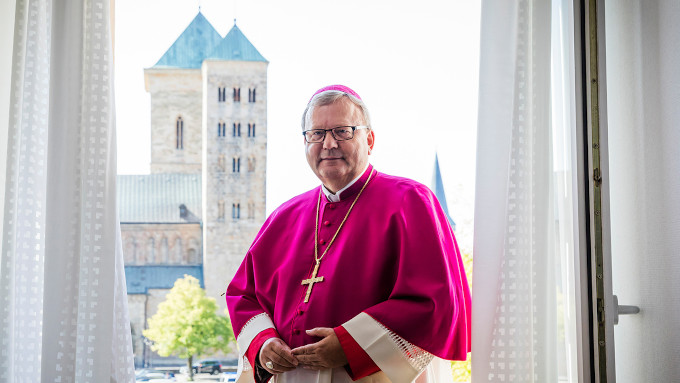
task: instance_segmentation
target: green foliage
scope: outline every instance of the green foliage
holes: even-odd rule
[[[221,350],[229,353],[229,344],[234,340],[233,333],[229,319],[216,313],[217,305],[214,298],[207,297],[205,291],[201,288],[197,279],[191,276],[185,275],[184,278],[178,279],[168,294],[165,301],[159,305],[157,313],[148,320],[149,328],[143,331],[144,336],[153,341],[152,350],[163,356],[175,355],[187,359]]]
[[[451,366],[453,373],[453,381],[457,383],[466,383],[471,381],[471,357],[469,353],[466,361],[452,361]]]
[[[457,383],[471,382],[471,354],[469,353],[466,361],[455,361],[451,363],[451,367],[453,372],[453,381]],[[463,261],[468,281],[471,289],[472,286],[472,274],[473,258],[471,252],[462,252],[461,254]]]

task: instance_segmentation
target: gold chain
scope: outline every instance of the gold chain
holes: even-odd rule
[[[321,197],[322,192],[320,189],[315,218],[315,235],[314,239],[315,245],[315,251],[314,255],[316,264],[319,264],[322,259],[328,251],[348,217],[354,206],[357,201],[371,179],[375,169],[372,169],[370,173],[368,178],[354,200],[345,216],[328,245],[320,257],[318,257],[318,231],[319,213]]]

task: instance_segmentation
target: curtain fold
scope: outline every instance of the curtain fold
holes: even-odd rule
[[[127,382],[135,380],[119,226],[116,205],[116,144],[114,111],[110,7],[109,0],[17,0],[9,134],[0,292],[3,301],[0,360],[0,381]]]
[[[551,2],[542,0],[483,0],[482,12],[475,218],[472,339],[472,382],[556,382],[558,374],[557,356],[558,324],[555,263],[553,236],[555,229],[554,181],[551,120]]]

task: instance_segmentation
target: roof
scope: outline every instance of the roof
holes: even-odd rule
[[[170,68],[199,69],[206,58],[221,60],[250,61],[268,62],[252,44],[235,24],[223,39],[200,11],[193,20],[154,66],[154,68]]]
[[[117,175],[117,194],[119,218],[121,223],[201,223],[202,195],[201,174],[151,174],[149,175]]]
[[[268,62],[244,35],[238,27],[235,24],[225,37],[219,44],[206,58],[222,60],[249,61],[257,61]]]
[[[186,68],[200,68],[204,59],[222,40],[221,36],[204,16],[200,11],[188,26],[154,66],[155,67]]]
[[[442,179],[439,165],[438,160],[438,156],[436,153],[435,157],[434,174],[433,172],[432,188],[443,210],[446,215],[453,230],[455,230],[456,226],[455,221],[451,217],[449,213]]]
[[[190,275],[198,279],[201,287],[204,288],[203,271],[202,265],[174,265],[170,266],[164,265],[145,265],[141,266],[125,266],[125,272],[127,291],[128,294],[147,294],[149,289],[172,289],[176,280],[184,277],[184,275]]]

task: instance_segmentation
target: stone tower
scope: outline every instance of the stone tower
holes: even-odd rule
[[[209,296],[216,298],[221,313],[226,306],[224,298],[220,296],[235,273],[265,217],[265,192],[267,125],[267,62],[235,24],[223,39],[200,12],[154,66],[145,70],[145,86],[151,97],[151,173],[184,173],[200,175],[202,207],[200,213],[202,236],[202,261],[204,284]]]
[[[225,291],[265,218],[265,193],[267,126],[267,62],[235,24],[226,36],[202,64],[203,114],[203,215],[204,225],[203,230],[205,285],[208,295],[218,296]],[[217,301],[221,308],[226,307],[223,297]]]

